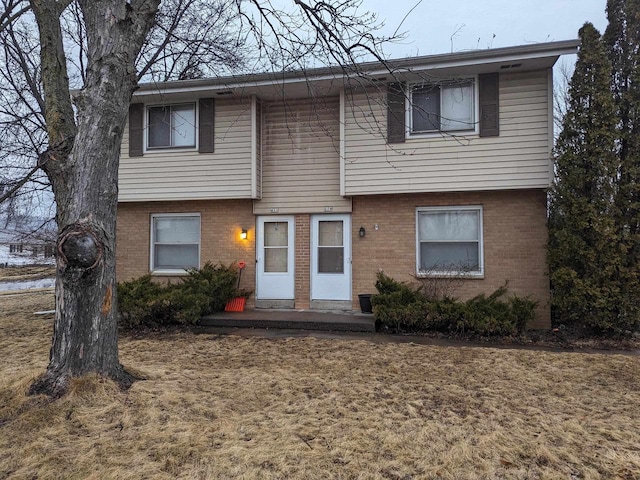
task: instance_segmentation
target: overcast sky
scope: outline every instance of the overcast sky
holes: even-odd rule
[[[455,52],[481,48],[493,48],[544,42],[565,40],[577,38],[577,31],[588,20],[603,33],[606,26],[605,0],[421,0],[363,0],[362,8],[378,13],[381,20],[385,20],[384,34],[391,35],[400,24],[406,14],[415,6],[399,28],[407,33],[407,39],[400,44],[388,45],[384,53],[393,58]]]

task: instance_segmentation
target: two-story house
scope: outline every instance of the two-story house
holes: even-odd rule
[[[546,263],[546,190],[552,181],[553,107],[552,68],[560,55],[576,53],[578,41],[565,41],[410,58],[358,65],[359,75],[336,68],[142,85],[134,96],[122,148],[119,177],[118,246],[117,273],[120,281],[150,273],[161,278],[184,274],[184,269],[214,262],[246,261],[242,287],[254,289],[257,308],[357,309],[358,294],[374,292],[376,272],[381,270],[401,281],[414,277],[460,277],[457,295],[463,298],[492,291],[508,280],[510,292],[530,296],[539,302],[535,327],[549,327],[549,285]]]

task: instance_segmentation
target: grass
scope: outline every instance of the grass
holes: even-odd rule
[[[8,281],[35,280],[43,278],[54,277],[55,275],[55,266],[51,265],[26,265],[24,266],[20,266],[4,267],[0,268],[0,281],[6,280]]]
[[[263,339],[181,333],[121,338],[121,362],[146,377],[125,393],[99,378],[78,379],[69,395],[56,401],[24,395],[31,381],[46,367],[52,323],[30,313],[52,308],[52,293],[0,297],[0,478],[56,478],[331,479],[640,479],[640,356],[631,356],[447,347],[321,339]]]

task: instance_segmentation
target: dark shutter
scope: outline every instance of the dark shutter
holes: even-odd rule
[[[499,73],[479,74],[479,94],[480,116],[480,127],[479,131],[481,137],[499,136]]]
[[[215,99],[211,98],[204,98],[199,100],[199,153],[214,153],[214,129],[215,107]]]
[[[401,143],[405,142],[405,92],[403,83],[390,83],[387,89],[387,143]]]
[[[143,136],[144,108],[144,104],[140,103],[135,103],[130,105],[129,110],[129,157],[136,157],[143,156]]]

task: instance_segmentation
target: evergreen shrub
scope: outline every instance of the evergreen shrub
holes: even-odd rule
[[[460,301],[448,295],[435,298],[424,294],[421,287],[413,287],[403,282],[398,282],[382,272],[378,272],[376,287],[378,293],[372,296],[373,311],[377,327],[402,332],[422,332],[431,331],[489,336],[496,335],[511,335],[519,333],[525,329],[528,322],[534,318],[537,303],[527,297],[523,298],[513,295],[505,299],[507,292],[506,285],[499,288],[489,296],[482,294],[466,301]]]
[[[161,284],[153,281],[151,275],[145,275],[135,280],[118,283],[118,301],[119,325],[124,328],[148,327],[152,328],[180,324],[196,324],[202,316],[218,311],[222,311],[231,298],[243,296],[248,297],[251,292],[237,289],[238,267],[234,264],[227,266],[208,262],[200,269],[189,269],[187,277],[176,283]]]

